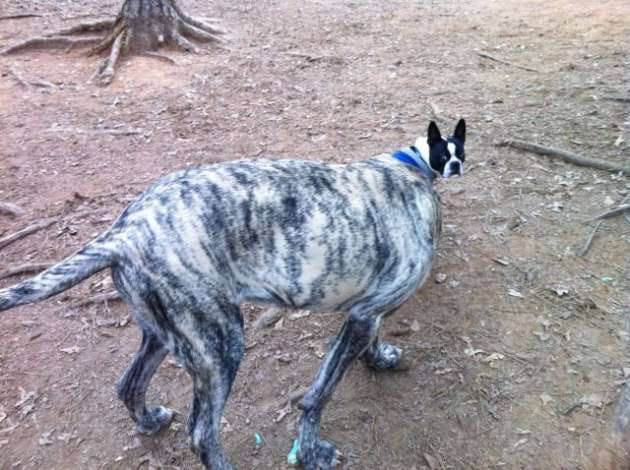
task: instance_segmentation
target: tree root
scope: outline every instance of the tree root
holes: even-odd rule
[[[154,51],[162,46],[169,45],[189,53],[199,53],[200,49],[191,41],[220,44],[227,42],[220,36],[226,33],[216,26],[187,14],[180,9],[175,0],[125,0],[120,12],[115,20],[101,20],[86,22],[40,37],[34,37],[0,50],[0,55],[7,55],[40,48],[65,48],[66,53],[78,46],[93,45],[87,55],[99,54],[109,49],[109,55],[99,66],[90,80],[101,86],[110,84],[114,78],[118,61],[124,55],[132,52],[149,55],[175,65],[174,60],[162,55],[156,55]],[[71,37],[75,35],[106,32],[103,37]]]
[[[65,48],[67,50],[79,45],[93,44],[99,40],[99,38],[79,38],[75,39],[57,35],[52,35],[50,36],[46,36],[30,38],[0,51],[0,55],[7,55],[25,51],[31,49],[38,49],[47,48],[51,49],[58,48]]]

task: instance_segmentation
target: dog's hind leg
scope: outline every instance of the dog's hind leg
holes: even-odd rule
[[[226,401],[230,392],[239,366],[244,354],[244,336],[242,318],[239,307],[231,304],[223,304],[214,311],[203,313],[208,320],[199,325],[192,331],[186,331],[185,352],[181,355],[193,380],[193,399],[190,406],[187,427],[193,451],[198,454],[206,468],[213,470],[233,470],[232,466],[223,452],[220,440],[220,431],[221,419]]]
[[[333,346],[327,355],[313,383],[306,394],[301,403],[303,413],[300,419],[300,425],[298,441],[299,446],[298,457],[305,470],[328,470],[336,466],[340,455],[331,444],[319,438],[321,416],[325,405],[350,364],[358,357],[366,351],[375,340],[378,328],[378,322],[372,315],[352,313],[345,322]]]
[[[365,365],[376,371],[380,371],[397,368],[400,364],[403,356],[403,350],[387,342],[379,340],[376,334],[370,345],[362,355],[361,358]],[[380,328],[381,319],[389,316],[397,310],[396,308],[377,318],[377,333]]]
[[[154,373],[168,352],[157,337],[151,332],[143,331],[142,343],[132,362],[119,381],[117,387],[118,396],[125,404],[132,418],[136,422],[138,431],[145,434],[153,434],[170,422],[174,413],[165,407],[159,406],[147,409],[145,402],[146,392],[150,381]]]
[[[366,365],[372,369],[378,371],[397,368],[401,361],[403,353],[401,349],[385,341],[380,341],[376,338],[366,350],[361,358]]]

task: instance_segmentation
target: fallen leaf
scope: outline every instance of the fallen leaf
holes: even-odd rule
[[[543,406],[547,405],[550,402],[554,400],[550,395],[545,392],[540,395],[540,398],[543,404]]]
[[[74,354],[80,352],[80,348],[77,346],[71,346],[73,347],[66,348],[62,348],[59,350],[68,354]]]
[[[495,352],[482,359],[482,362],[487,363],[498,360],[500,360],[504,359],[505,356],[503,354],[496,352]]]
[[[27,392],[21,387],[19,387],[20,393],[20,399],[14,406],[15,408],[19,408],[23,405],[29,400],[35,397],[37,391],[33,391]]]
[[[524,298],[524,296],[519,292],[514,289],[509,289],[508,291],[508,295],[519,298]]]
[[[528,439],[526,438],[522,438],[513,445],[513,448],[516,448],[528,442]]]
[[[602,408],[603,404],[603,400],[601,395],[594,393],[592,394],[583,396],[580,400],[581,404],[598,408]]]
[[[255,321],[254,325],[254,329],[258,330],[271,327],[272,326],[279,321],[282,316],[282,310],[277,308],[270,308],[261,314],[259,318]]]
[[[568,287],[562,286],[557,286],[550,289],[554,292],[560,297],[562,297],[570,292],[570,290]]]
[[[285,407],[281,409],[276,411],[277,413],[275,420],[276,423],[280,423],[288,414],[290,414],[292,409],[290,400],[288,401]]]
[[[464,352],[467,356],[472,357],[478,354],[482,353],[486,352],[485,351],[481,349],[476,349],[471,347],[465,349]]]
[[[290,315],[289,319],[293,321],[302,318],[307,317],[309,316],[311,312],[308,310],[301,310]]]
[[[42,434],[38,441],[39,445],[50,445],[54,443],[55,442],[50,439],[51,434],[54,432],[54,428],[53,430],[46,432]]]
[[[435,276],[435,282],[439,284],[440,284],[446,281],[447,277],[447,275],[443,273],[437,273]]]
[[[544,341],[542,342],[549,340],[550,336],[547,334],[541,331],[535,331],[531,333],[538,337],[540,341]]]
[[[428,465],[431,470],[435,470],[439,469],[439,464],[437,459],[429,454],[425,453],[424,452],[423,456]]]

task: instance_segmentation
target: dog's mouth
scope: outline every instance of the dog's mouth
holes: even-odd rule
[[[443,174],[443,178],[447,179],[452,176],[462,176],[463,174],[463,165],[459,164],[456,168],[452,169],[450,166],[446,168]]]

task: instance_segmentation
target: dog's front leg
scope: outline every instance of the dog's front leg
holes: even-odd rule
[[[327,355],[313,383],[303,399],[300,406],[303,411],[300,421],[298,441],[299,445],[298,458],[305,470],[329,470],[337,465],[340,454],[331,444],[319,438],[321,416],[325,405],[350,364],[365,351],[374,342],[378,328],[376,319],[369,314],[359,314],[353,313],[348,318],[341,329],[333,346]]]

